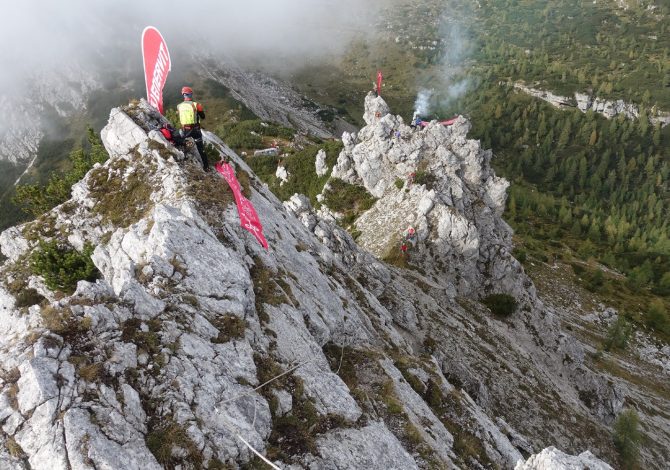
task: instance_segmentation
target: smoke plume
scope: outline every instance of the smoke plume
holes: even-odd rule
[[[415,115],[426,117],[431,111],[448,108],[455,101],[467,93],[474,85],[472,79],[463,76],[471,51],[471,46],[468,36],[468,30],[463,20],[454,17],[455,13],[454,8],[446,8],[445,12],[440,21],[439,32],[442,39],[442,54],[439,61],[437,78],[431,78],[430,89],[425,88],[425,77],[419,77],[420,80],[424,80],[424,86],[420,87],[415,103]]]
[[[414,106],[414,116],[426,117],[430,111],[430,101],[433,91],[425,89],[421,89],[418,94]]]

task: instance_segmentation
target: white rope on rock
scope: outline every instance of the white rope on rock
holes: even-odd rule
[[[300,363],[286,371],[270,379],[264,383],[258,386],[251,391],[237,396],[223,402],[220,404],[223,405],[235,401],[246,396],[248,396],[274,381],[294,371],[298,368],[314,360],[309,360],[304,362]],[[232,432],[255,454],[271,467],[276,470],[282,470],[270,461],[254,448],[240,435],[235,432],[229,424],[223,421],[224,426]],[[256,408],[256,400],[254,397],[254,416],[252,426],[253,428],[255,426],[257,409]],[[215,410],[218,415],[219,411],[216,406]]]
[[[248,396],[262,388],[272,382],[290,373],[302,366],[308,364],[314,360],[309,360],[304,362],[300,363],[288,370],[270,379],[269,380],[253,389],[249,392],[244,393],[232,398],[225,401],[221,402],[221,406],[226,404],[237,400],[246,396]]]
[[[283,470],[277,466],[270,461],[260,453],[256,450],[243,438],[238,434],[237,437],[255,454],[271,467],[276,470]]]

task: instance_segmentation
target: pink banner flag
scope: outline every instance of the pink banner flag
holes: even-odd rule
[[[383,75],[381,71],[378,71],[377,74],[377,95],[380,96],[381,96],[381,92],[383,81]]]
[[[263,234],[261,224],[255,209],[252,204],[241,192],[240,184],[236,178],[232,167],[229,163],[218,162],[215,167],[218,172],[222,175],[229,185],[234,195],[237,204],[240,220],[242,227],[251,232],[254,236],[265,249],[268,249],[268,243]]]
[[[163,88],[167,79],[168,74],[171,69],[171,61],[166,42],[158,30],[151,26],[147,26],[142,33],[142,51],[147,95],[147,99],[150,104],[159,110],[162,115],[163,112]]]

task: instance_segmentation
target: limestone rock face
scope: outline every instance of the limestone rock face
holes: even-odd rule
[[[223,85],[231,91],[232,96],[250,109],[257,116],[261,119],[281,124],[323,138],[330,138],[335,133],[322,121],[317,105],[313,108],[305,106],[306,98],[294,90],[290,85],[261,72],[247,72],[230,58],[223,58],[218,53],[215,58],[199,51],[193,59],[206,77]],[[336,117],[334,124],[347,128],[351,127]]]
[[[608,119],[612,119],[619,115],[623,115],[626,119],[638,119],[640,115],[640,107],[633,103],[628,103],[622,100],[609,100],[591,95],[586,93],[575,92],[573,97],[567,97],[553,94],[552,92],[531,87],[518,82],[513,85],[515,89],[517,89],[531,96],[544,100],[558,108],[576,108],[585,113],[590,110],[602,115]],[[656,108],[652,108],[650,114],[650,121],[652,125],[660,124],[662,126],[670,125],[670,113],[660,110]]]
[[[637,106],[627,103],[622,100],[610,101],[584,94],[575,93],[575,98],[577,102],[577,106],[580,111],[585,112],[590,109],[597,113],[601,114],[610,120],[620,114],[622,114],[629,119],[635,119],[639,118],[639,110]]]
[[[249,445],[284,468],[345,469],[512,467],[526,454],[554,445],[576,453],[588,448],[611,459],[606,423],[619,405],[624,395],[584,367],[584,349],[560,330],[560,322],[536,299],[532,285],[511,255],[510,230],[500,218],[506,184],[489,169],[491,154],[466,137],[469,123],[461,117],[450,129],[434,123],[423,131],[412,131],[388,111],[383,99],[368,95],[366,113],[371,122],[356,135],[346,134],[337,169],[339,176],[362,185],[381,199],[355,223],[360,232],[357,241],[337,224],[336,214],[324,207],[315,210],[305,196],[295,195],[283,204],[253,174],[245,162],[210,132],[204,138],[231,161],[240,179],[250,182],[244,190],[258,214],[271,249],[265,251],[242,226],[227,184],[215,172],[203,173],[194,148],[175,149],[153,130],[163,119],[145,102],[113,110],[101,137],[111,159],[95,167],[73,189],[71,199],[38,219],[0,234],[0,248],[6,259],[0,267],[0,460],[2,468],[65,469],[132,469],[240,467],[256,458]],[[54,240],[77,251],[93,244],[92,260],[100,274],[95,282],[79,281],[73,291],[55,292],[30,268],[29,259],[41,240]],[[379,260],[386,238],[406,228],[411,223],[417,231],[409,261],[421,269],[400,269]],[[496,320],[478,300],[478,290],[513,293],[525,307],[507,321]],[[565,420],[574,416],[581,423],[578,432]],[[30,286],[41,296],[33,300],[24,294]],[[395,182],[412,171],[414,182]]]
[[[577,456],[572,456],[564,453],[554,447],[550,447],[537,454],[532,456],[525,462],[521,461],[515,466],[515,470],[542,470],[546,469],[565,470],[576,470],[580,469],[601,470],[612,470],[611,466],[596,457],[588,451],[583,452]]]
[[[275,176],[280,180],[280,185],[282,185],[288,181],[290,175],[289,174],[285,167],[280,165],[279,167],[278,165]]]
[[[421,131],[405,125],[401,117],[392,115],[383,99],[370,93],[366,98],[364,119],[369,124],[354,135],[343,137],[345,146],[331,175],[349,182],[362,184],[371,194],[379,199],[374,206],[355,222],[356,227],[361,233],[357,240],[360,245],[380,258],[399,253],[402,236],[409,227],[416,229],[416,237],[409,252],[410,259],[428,272],[440,273],[454,283],[457,291],[466,295],[476,291],[483,294],[494,289],[506,289],[508,293],[523,298],[528,296],[528,282],[519,264],[511,255],[511,229],[501,218],[506,198],[507,181],[496,176],[490,168],[491,152],[481,149],[479,142],[467,139],[470,123],[461,116],[450,128],[434,122]]]
[[[327,174],[329,169],[326,164],[326,152],[322,149],[317,153],[315,162],[316,170],[316,174],[319,176],[323,176]]]

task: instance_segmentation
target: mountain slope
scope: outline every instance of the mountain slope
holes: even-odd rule
[[[504,271],[511,282],[499,282],[477,261],[465,266],[471,275],[465,289],[452,268],[428,273],[386,265],[359,247],[349,234],[312,210],[307,200],[296,196],[283,205],[253,174],[247,165],[211,133],[206,138],[235,164],[237,175],[262,220],[271,249],[265,252],[239,224],[232,196],[218,175],[201,173],[195,154],[174,149],[154,130],[162,118],[144,103],[113,110],[101,137],[111,157],[73,187],[73,198],[38,220],[1,233],[5,285],[1,289],[0,353],[2,368],[0,407],[4,446],[0,458],[10,468],[168,468],[219,468],[262,465],[244,441],[279,464],[313,468],[399,468],[510,467],[523,457],[552,444],[577,454],[587,447],[608,460],[614,459],[606,427],[622,404],[621,391],[585,367],[580,343],[562,332],[555,316],[543,308],[517,262],[510,257],[510,240],[482,230],[478,240],[485,260],[511,266]],[[476,143],[465,138],[467,124],[447,132],[434,126],[415,137],[427,151],[422,157],[438,181],[434,196],[449,210],[444,190],[460,184],[474,195],[487,192],[476,185],[496,180]],[[78,286],[54,288],[50,269],[37,276],[39,253],[68,248],[85,252],[95,246],[91,258],[99,273],[98,281],[79,281]],[[497,319],[476,298],[476,285],[518,295],[524,307],[505,320]],[[484,213],[505,233],[498,211],[486,211],[477,198],[465,197],[452,204],[469,225],[478,226],[469,216]],[[358,144],[381,142],[382,121],[400,119],[384,113],[377,123],[372,106],[385,106],[381,99],[367,100],[371,125],[358,134]],[[467,167],[479,160],[484,178],[467,181],[468,174],[452,173],[450,182],[432,169],[454,159]],[[459,246],[461,234],[447,231],[438,240],[420,240],[427,247]],[[501,201],[489,200],[485,207],[501,207]],[[60,249],[37,241],[56,240]],[[501,247],[488,255],[487,246]]]

